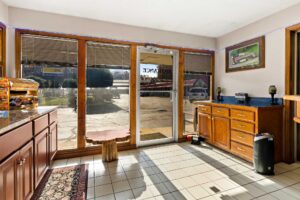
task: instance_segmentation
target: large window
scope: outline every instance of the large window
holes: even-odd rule
[[[86,89],[86,99],[87,103],[86,112],[86,131],[95,131],[129,129],[129,107],[130,103],[129,90],[130,64],[130,46],[117,45],[91,42],[87,42],[87,54]]]
[[[204,54],[188,53],[188,52],[184,54],[184,100],[183,98],[184,104],[184,133],[187,134],[193,133],[195,132],[193,124],[194,122],[194,112],[195,106],[192,102],[199,101],[208,100],[210,97],[211,80],[212,70],[212,56],[209,54]]]
[[[21,67],[22,77],[35,80],[40,84],[39,88],[39,106],[45,106],[52,105],[59,106],[58,111],[58,150],[77,148],[77,68],[78,60],[77,56],[78,42],[75,40],[51,37],[45,37],[25,34],[21,36]]]

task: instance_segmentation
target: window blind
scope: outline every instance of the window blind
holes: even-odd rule
[[[120,45],[108,44],[92,42],[88,42],[87,45],[87,66],[89,67],[108,68],[125,69],[129,69],[130,67],[130,46],[124,45]]]
[[[50,65],[71,66],[77,66],[78,61],[77,58],[77,53],[78,45],[76,40],[52,37],[48,37],[33,35],[26,34],[21,36],[21,46],[22,50],[21,61],[22,64],[46,64]]]
[[[207,54],[201,54],[189,53],[185,53],[184,56],[184,69],[185,73],[199,73],[210,74],[212,73],[211,69],[212,61],[212,56]]]

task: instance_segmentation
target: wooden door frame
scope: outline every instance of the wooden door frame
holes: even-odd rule
[[[70,39],[74,39],[78,41],[80,47],[82,47],[88,41],[99,42],[103,43],[129,45],[131,48],[131,59],[130,86],[130,123],[131,138],[129,143],[118,144],[119,150],[126,150],[136,148],[136,71],[137,46],[141,46],[150,45],[161,48],[175,49],[179,51],[178,97],[178,141],[185,141],[185,136],[183,134],[184,127],[183,114],[184,81],[184,53],[186,52],[208,54],[212,56],[211,64],[212,72],[212,78],[211,99],[214,95],[214,72],[215,52],[210,50],[205,50],[188,48],[156,44],[152,44],[137,42],[117,40],[70,34],[57,33],[24,29],[15,29],[15,74],[17,78],[21,78],[21,34],[29,34],[42,36],[55,37]],[[77,148],[68,150],[59,150],[56,155],[56,159],[61,158],[66,158],[78,156],[83,156],[97,154],[101,153],[101,147],[97,146],[89,147],[85,147],[84,135],[86,126],[78,124]],[[82,60],[78,62],[78,70],[82,75],[85,68],[85,61],[83,60],[86,56],[82,49],[82,48],[78,48],[78,59]],[[84,106],[78,109],[78,121],[81,120],[85,121],[85,103],[85,97],[79,97],[78,105]],[[85,96],[85,89],[83,85],[85,82],[85,76],[78,80],[78,91]]]
[[[3,31],[2,40],[3,40],[2,42],[2,46],[0,48],[2,48],[2,63],[0,63],[0,66],[1,64],[3,68],[2,69],[2,74],[4,78],[6,75],[6,28],[5,23],[4,25],[1,21],[0,23],[0,27]]]
[[[294,54],[293,54],[295,46],[294,45],[294,37],[296,33],[296,32],[300,30],[300,24],[297,24],[286,28],[285,33],[286,38],[285,40],[286,44],[285,49],[286,51],[285,56],[285,95],[293,95],[295,87],[294,83],[295,79],[294,74],[295,69],[294,60]],[[293,102],[285,100],[284,103],[285,106],[284,111],[284,161],[288,163],[292,163],[295,161],[294,142],[295,138],[294,134],[294,123],[293,119],[294,113],[294,109],[295,107]]]

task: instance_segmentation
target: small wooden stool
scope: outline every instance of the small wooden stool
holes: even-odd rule
[[[86,140],[88,143],[97,144],[102,144],[102,160],[105,162],[110,162],[118,159],[118,157],[117,142],[124,141],[128,140],[130,137],[130,133],[127,129],[125,130],[111,130],[99,131],[87,132],[86,135]]]

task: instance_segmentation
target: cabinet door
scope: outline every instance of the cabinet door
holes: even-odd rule
[[[49,139],[49,162],[50,164],[53,159],[57,151],[57,124],[54,124],[50,126]]]
[[[213,117],[213,143],[217,146],[224,149],[229,149],[230,147],[230,120],[226,118],[220,117]]]
[[[35,137],[35,187],[37,187],[40,181],[47,170],[48,168],[48,129],[45,130],[40,133],[40,134]]]
[[[204,137],[208,140],[211,140],[211,131],[212,125],[211,121],[211,116],[207,114],[199,113],[198,116],[199,133],[200,136]]]
[[[0,199],[3,200],[18,200],[18,180],[17,182],[18,174],[18,166],[20,163],[18,162],[19,156],[19,152],[17,152],[9,158],[4,161],[0,166]]]
[[[33,187],[34,189],[33,182],[33,142],[30,142],[20,150],[20,155],[21,169],[19,183],[20,187],[20,199],[25,200],[30,199],[33,193]]]

